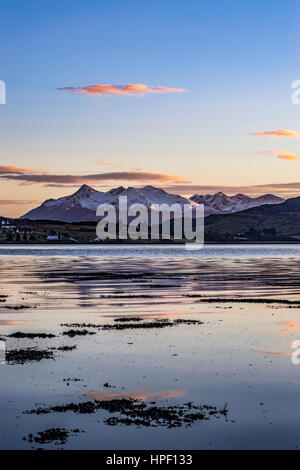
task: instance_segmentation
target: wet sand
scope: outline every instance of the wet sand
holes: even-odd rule
[[[293,365],[291,359],[293,341],[300,339],[300,259],[233,259],[127,258],[2,256],[0,268],[0,335],[6,345],[6,364],[0,365],[0,449],[214,449],[292,449],[300,446],[298,399],[300,387],[299,366]]]

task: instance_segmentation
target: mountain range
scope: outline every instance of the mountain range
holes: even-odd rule
[[[224,241],[267,241],[300,241],[300,197],[296,197],[287,200],[281,204],[273,205],[265,205],[258,207],[245,210],[237,213],[212,215],[206,218],[205,224],[206,240],[213,241],[218,240],[219,242]]]
[[[228,196],[221,192],[216,193],[218,194],[210,195],[201,195],[195,194],[189,199],[199,204],[204,204],[205,210],[205,215],[218,214],[222,214],[239,212],[250,208],[257,207],[263,205],[267,205],[280,204],[284,202],[284,199],[274,195],[268,194],[254,198],[248,196],[243,194],[239,194],[232,196]]]
[[[179,204],[182,206],[186,204],[204,204],[206,217],[213,214],[231,214],[237,212],[244,211],[250,208],[267,205],[283,204],[284,200],[276,196],[269,194],[255,198],[240,194],[233,196],[228,196],[220,192],[213,195],[201,195],[195,194],[189,199],[181,196],[169,193],[161,189],[149,185],[141,188],[128,187],[130,188],[119,187],[106,192],[98,191],[87,185],[83,185],[72,195],[55,199],[49,199],[39,206],[22,216],[20,219],[57,221],[70,223],[77,222],[92,222],[100,219],[96,215],[96,208],[101,204],[111,204],[118,208],[120,196],[127,196],[128,206],[135,204],[144,204],[149,210],[156,204],[169,204],[167,205]]]

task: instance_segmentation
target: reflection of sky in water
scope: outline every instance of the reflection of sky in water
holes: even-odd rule
[[[272,351],[268,351],[258,350],[260,351],[256,351],[262,354],[267,354],[283,356],[291,356],[292,354],[292,352],[286,352]]]
[[[184,390],[172,390],[157,392],[151,392],[143,390],[135,390],[137,391],[121,392],[110,393],[108,392],[91,392],[83,394],[83,396],[97,400],[107,400],[111,399],[122,398],[138,400],[144,401],[155,400],[163,400],[175,398],[182,398],[186,395]]]
[[[0,269],[2,280],[0,294],[9,294],[7,305],[24,304],[37,307],[13,312],[0,305],[0,331],[2,335],[17,331],[55,332],[57,338],[41,340],[20,340],[8,338],[7,348],[77,345],[76,351],[56,353],[56,359],[24,365],[6,365],[0,367],[0,448],[29,448],[29,444],[21,437],[52,427],[79,428],[86,431],[70,438],[66,448],[161,448],[294,448],[300,441],[298,409],[300,380],[299,369],[290,362],[291,342],[299,338],[299,322],[295,319],[297,310],[286,305],[240,304],[205,304],[184,295],[191,294],[223,296],[241,295],[245,297],[256,295],[283,298],[299,298],[299,260],[276,260],[276,270],[272,260],[198,260],[162,262],[156,259],[97,260],[90,258],[41,258],[3,257]],[[229,421],[213,420],[198,423],[187,429],[138,428],[129,426],[107,426],[102,421],[110,415],[103,411],[92,415],[56,414],[42,416],[24,415],[23,411],[43,405],[47,406],[83,400],[129,397],[155,401],[163,406],[188,402],[221,406],[228,404]],[[100,331],[94,336],[69,338],[60,334],[67,328],[58,326],[62,323],[83,322],[101,324],[126,315],[147,318],[191,318],[203,321],[204,325],[185,325],[157,330]],[[149,278],[82,281],[66,280],[66,274],[100,272],[150,272],[156,274]],[[154,294],[154,298],[105,299],[99,296],[115,293]],[[174,272],[176,279],[163,275]],[[176,288],[162,286],[163,282],[168,286],[174,283]],[[113,388],[102,387],[107,381]],[[68,378],[81,380],[65,382]],[[188,272],[189,276],[179,275]]]
[[[281,324],[284,328],[279,331],[278,330],[278,334],[283,334],[281,335],[297,332],[299,331],[299,322],[294,320],[284,320],[286,321],[281,321],[277,323],[281,326]]]
[[[283,328],[277,331],[277,335],[290,335],[299,331],[299,322],[294,320],[285,320],[283,321],[279,321],[277,324]],[[257,352],[262,354],[265,355],[272,354],[270,355],[287,356],[291,356],[293,353],[292,349],[292,345],[289,341],[289,343],[283,345],[286,347],[288,347],[289,351],[275,351],[257,350]]]

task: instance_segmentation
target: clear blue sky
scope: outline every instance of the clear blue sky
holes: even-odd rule
[[[279,151],[300,155],[299,139],[256,137],[250,133],[280,129],[300,130],[300,107],[291,103],[291,82],[300,78],[299,51],[299,33],[300,4],[295,0],[215,0],[211,1],[191,0],[130,1],[110,0],[0,0],[0,78],[7,84],[7,104],[0,107],[1,143],[0,166],[12,166],[49,173],[49,184],[6,178],[2,181],[0,213],[19,215],[48,197],[56,197],[72,192],[66,183],[58,185],[52,175],[80,175],[125,172],[149,172],[149,184],[153,173],[178,176],[173,180],[162,177],[158,184],[177,187],[179,192],[192,195],[179,178],[194,186],[238,187],[249,186],[249,193],[253,192],[253,185],[267,185],[297,182],[300,162],[275,157]],[[101,84],[123,85],[134,84],[184,89],[185,93],[147,94],[143,96],[88,96],[84,94],[56,90],[65,87],[82,87]],[[98,189],[121,185],[138,185],[139,179],[127,181],[112,175],[112,179],[94,184]],[[101,166],[96,160],[108,162]],[[24,199],[25,204],[14,203]]]

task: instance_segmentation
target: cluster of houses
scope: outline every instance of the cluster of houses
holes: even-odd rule
[[[66,237],[59,233],[54,233],[56,234],[49,234],[46,236],[46,240],[49,241],[66,241],[70,242],[79,243],[79,241],[71,237]],[[89,243],[100,243],[104,241],[97,237],[94,237],[89,240]]]
[[[0,238],[2,241],[15,242],[21,242],[25,243],[32,242],[54,242],[52,243],[61,242],[67,242],[79,243],[79,241],[74,238],[58,232],[54,232],[53,230],[43,233],[43,231],[34,231],[26,225],[24,226],[11,219],[0,218]],[[94,237],[90,239],[89,238],[88,243],[100,243],[103,241],[97,237]]]
[[[26,227],[20,227],[15,224],[15,223],[8,219],[2,219],[0,225],[0,233],[3,237],[4,234],[5,239],[11,241],[21,241],[25,242],[32,241],[33,237],[32,231],[30,228]]]
[[[12,225],[10,220],[4,219],[1,222],[1,229],[8,230],[12,230],[17,228],[16,225]]]
[[[60,241],[64,238],[63,237],[61,234],[57,233],[53,234],[49,234],[46,236],[46,240],[49,241]]]

